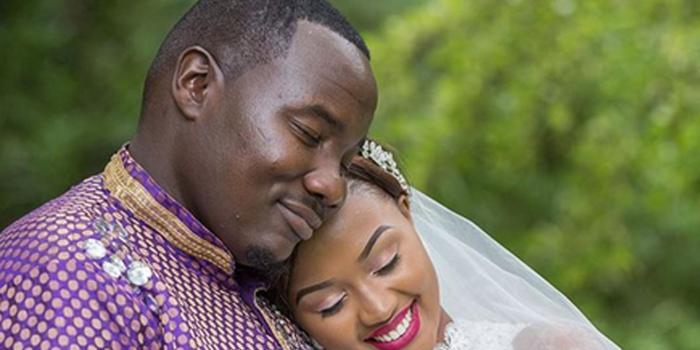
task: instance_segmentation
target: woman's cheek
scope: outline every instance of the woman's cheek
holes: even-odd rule
[[[327,348],[334,349],[353,349],[357,347],[357,339],[353,339],[350,335],[357,334],[354,324],[348,314],[342,316],[337,315],[328,317],[324,319],[317,318],[315,322],[307,327],[302,323],[302,327],[308,331],[312,337],[327,345]]]
[[[397,269],[397,276],[394,280],[398,288],[411,292],[415,292],[423,289],[427,277],[429,277],[428,270],[419,264],[409,266],[407,264]]]

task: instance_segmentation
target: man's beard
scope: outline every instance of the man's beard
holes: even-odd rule
[[[268,283],[273,284],[277,282],[280,277],[286,273],[289,267],[287,261],[288,260],[277,261],[274,255],[268,250],[259,246],[253,246],[246,252],[246,260],[248,267],[254,271],[258,276],[262,278]]]

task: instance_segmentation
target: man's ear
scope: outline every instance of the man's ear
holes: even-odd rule
[[[412,218],[410,208],[410,203],[407,195],[405,194],[401,194],[399,198],[397,199],[397,203],[399,207],[399,209],[404,216],[412,222]]]
[[[184,50],[179,57],[177,63],[173,78],[172,87],[172,94],[176,104],[184,116],[189,120],[196,120],[201,117],[203,111],[208,102],[215,94],[223,89],[223,75],[218,65],[212,55],[206,50],[199,46],[193,46]]]

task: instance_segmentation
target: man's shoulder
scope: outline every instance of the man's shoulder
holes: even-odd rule
[[[68,226],[72,227],[77,223],[81,221],[87,221],[89,215],[98,211],[106,202],[107,195],[102,184],[102,175],[95,175],[84,180],[61,195],[45,203],[17,220],[4,229],[1,234],[0,238],[6,235],[18,232],[41,231],[53,223],[57,226]]]
[[[93,222],[104,214],[109,206],[106,193],[103,189],[101,176],[97,175],[86,179],[60,196],[48,202],[14,222],[0,233],[0,285],[13,275],[26,273],[32,268],[38,266],[47,266],[50,261],[63,260],[80,252],[80,246],[84,240],[94,235]]]

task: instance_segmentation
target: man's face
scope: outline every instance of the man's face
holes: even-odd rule
[[[376,105],[377,95],[375,82],[368,61],[358,49],[339,35],[321,26],[300,21],[287,55],[250,69],[233,82],[227,80],[221,97],[212,98],[211,115],[200,123],[194,123],[183,132],[183,136],[189,138],[185,164],[181,170],[190,198],[185,198],[201,221],[222,239],[235,256],[237,263],[259,267],[286,259],[300,240],[308,239],[316,228],[343,203],[345,196],[343,165],[349,162],[367,133]]]

